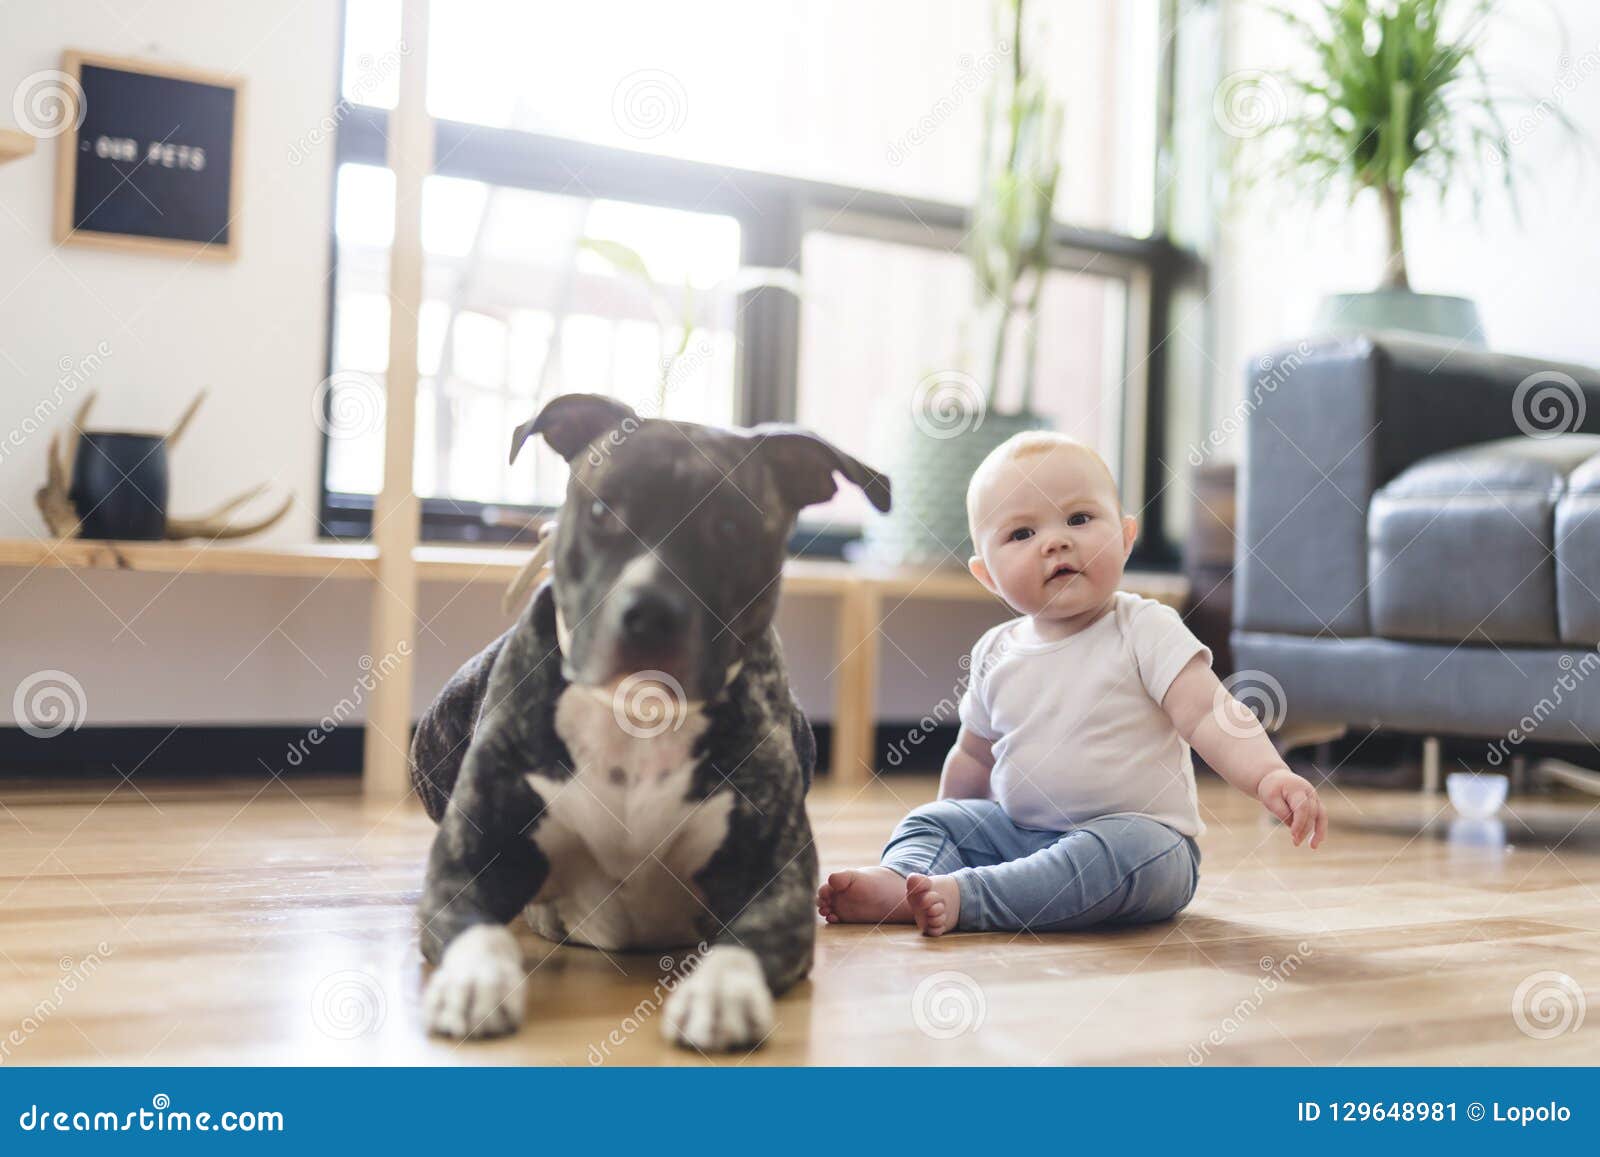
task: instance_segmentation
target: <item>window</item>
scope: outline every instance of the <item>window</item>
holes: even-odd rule
[[[576,391],[615,395],[642,413],[727,424],[734,418],[734,325],[740,244],[739,223],[731,217],[524,190],[435,175],[426,181],[423,203],[424,301],[419,318],[417,446],[414,483],[419,496],[491,504],[559,505],[565,483],[565,465],[540,442],[531,442],[513,467],[507,461],[510,432],[537,410],[537,398]],[[336,309],[331,402],[334,414],[359,408],[360,398],[340,396],[381,386],[388,359],[388,259],[394,191],[388,170],[346,164],[340,170],[336,219],[340,285]],[[352,494],[375,494],[382,484],[382,432],[367,425],[329,443],[328,472],[331,487]],[[644,263],[633,271],[606,256],[612,246]],[[691,341],[681,350],[684,323],[692,324]]]
[[[806,234],[802,249],[805,289],[801,315],[797,420],[861,459],[889,470],[899,438],[908,432],[913,399],[920,384],[960,363],[964,324],[972,313],[973,285],[965,257],[948,250],[818,231]],[[1033,407],[1057,428],[1096,447],[1116,473],[1121,451],[1127,285],[1119,279],[1067,270],[1051,272],[1042,288]],[[864,497],[852,489],[807,512],[802,521],[858,524],[870,509]],[[1021,399],[1020,359],[1011,358],[995,403],[1013,409]]]
[[[994,27],[990,3],[970,0],[702,0],[689,10],[654,0],[612,0],[590,4],[529,3],[524,0],[454,0],[435,6],[431,19],[428,106],[434,117],[960,204],[976,194],[982,87],[990,73],[1011,67],[1010,29]],[[1079,117],[1068,123],[1064,150],[1072,158],[1057,205],[1063,220],[1141,234],[1150,227],[1158,0],[1053,0],[1033,5],[1040,19],[1023,51],[1055,65],[1056,86],[1067,106],[1116,110],[1115,118]],[[374,14],[371,56],[379,57],[393,17]]]
[[[1011,63],[1011,37],[973,0],[710,0],[693,18],[646,0],[587,5],[458,0],[431,6],[427,102],[436,126],[436,164],[423,198],[424,304],[420,314],[415,485],[423,501],[425,538],[505,538],[503,507],[532,512],[561,502],[566,465],[532,442],[513,467],[504,462],[510,431],[556,393],[579,390],[615,395],[645,412],[715,423],[797,420],[880,467],[891,462],[894,432],[919,381],[953,363],[974,292],[961,244],[976,183],[983,81]],[[1068,117],[1057,203],[1059,260],[1041,295],[1035,408],[1098,447],[1119,472],[1130,448],[1165,444],[1163,358],[1142,323],[1165,316],[1163,304],[1194,262],[1152,231],[1162,35],[1160,0],[1065,0],[1025,35],[1029,58],[1051,60],[1067,107],[1113,110],[1114,115]],[[384,137],[402,58],[398,0],[347,0],[342,92],[352,107],[339,126],[329,409],[361,412],[364,393],[381,395],[388,353],[388,263],[394,196]],[[326,452],[324,523],[332,534],[364,534],[382,473],[381,432],[337,433]],[[833,553],[858,532],[867,504],[850,491],[806,513],[796,547]],[[1139,462],[1124,485],[1159,502],[1161,471]],[[1158,508],[1142,544],[1165,554]],[[1017,382],[1004,381],[999,399],[1014,402]]]

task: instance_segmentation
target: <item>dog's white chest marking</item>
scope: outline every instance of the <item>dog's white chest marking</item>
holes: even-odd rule
[[[525,777],[545,802],[545,811],[532,836],[550,862],[550,876],[527,912],[529,920],[541,934],[610,949],[675,947],[693,943],[704,908],[693,879],[724,841],[733,800],[731,788],[697,801],[689,799],[695,761],[690,753],[709,722],[695,704],[675,720],[655,720],[644,726],[616,717],[611,693],[569,685],[556,706],[555,727],[573,757],[574,776],[556,779],[534,770]]]

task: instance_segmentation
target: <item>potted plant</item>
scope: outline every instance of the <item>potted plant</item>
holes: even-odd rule
[[[1276,10],[1306,51],[1306,65],[1281,74],[1287,90],[1283,116],[1270,119],[1260,137],[1277,151],[1268,161],[1269,171],[1296,177],[1318,201],[1337,190],[1353,203],[1370,192],[1382,208],[1386,257],[1377,291],[1335,295],[1325,300],[1318,318],[1318,330],[1398,329],[1441,336],[1476,345],[1484,345],[1477,309],[1466,298],[1413,292],[1406,254],[1406,205],[1423,188],[1467,190],[1477,208],[1492,168],[1497,168],[1515,206],[1509,135],[1499,112],[1508,99],[1493,91],[1482,58],[1483,33],[1499,6],[1498,0],[1317,0],[1294,10]],[[1570,131],[1572,125],[1560,108],[1548,100],[1539,106]]]
[[[616,240],[585,237],[578,247],[601,258],[617,272],[644,289],[657,320],[661,356],[655,397],[649,402],[634,406],[645,417],[665,417],[670,392],[711,355],[711,340],[707,330],[711,303],[764,289],[780,289],[803,300],[803,283],[800,273],[781,267],[744,266],[709,290],[698,290],[688,282],[676,290],[653,277],[643,256],[636,250]],[[690,350],[692,340],[698,335],[696,349]]]
[[[1049,425],[1032,409],[1038,308],[1045,275],[1051,264],[1054,199],[1060,172],[1061,106],[1052,96],[1042,70],[1030,68],[1024,52],[1024,1],[1004,0],[995,7],[996,43],[1011,65],[993,70],[984,89],[980,185],[965,246],[973,276],[975,303],[964,328],[956,368],[931,371],[916,386],[890,454],[895,488],[894,509],[868,523],[865,558],[875,564],[963,565],[972,548],[966,521],[965,494],[970,476],[989,451],[1016,433]],[[999,389],[1012,366],[1022,382],[1019,405],[1009,412],[999,409]]]

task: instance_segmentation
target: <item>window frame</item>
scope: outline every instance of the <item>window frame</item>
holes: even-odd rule
[[[733,216],[741,223],[741,264],[798,269],[805,233],[821,228],[829,233],[955,251],[967,229],[971,211],[963,206],[605,146],[579,140],[434,118],[434,174],[539,192],[582,196]],[[1124,499],[1145,526],[1129,566],[1171,570],[1179,559],[1165,527],[1165,465],[1159,458],[1167,423],[1166,342],[1173,294],[1179,286],[1205,280],[1206,265],[1198,255],[1173,243],[1163,232],[1165,214],[1158,203],[1153,236],[1145,237],[1055,223],[1054,269],[1123,281],[1127,293],[1121,414]],[[794,420],[798,404],[799,303],[786,292],[756,288],[741,298],[736,334],[734,415],[738,425]],[[423,541],[474,542],[526,541],[526,533],[493,523],[490,516],[498,510],[547,515],[556,508],[425,497],[420,500]],[[329,422],[324,422],[319,463],[319,531],[324,539],[359,539],[371,534],[373,496],[328,489]],[[334,163],[387,166],[388,109],[353,104],[337,128]],[[793,552],[813,557],[840,557],[859,531],[810,527],[796,533]],[[337,235],[330,233],[326,370],[333,374],[339,272]],[[1170,141],[1171,27],[1162,27],[1168,46],[1161,54],[1158,142]],[[1161,172],[1161,157],[1149,160]]]

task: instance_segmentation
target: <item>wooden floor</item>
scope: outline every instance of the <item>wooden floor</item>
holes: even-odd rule
[[[1600,816],[1592,799],[1514,800],[1508,845],[1456,821],[1442,798],[1370,790],[1327,793],[1334,822],[1321,851],[1296,850],[1256,806],[1207,776],[1200,795],[1208,824],[1198,898],[1178,920],[1144,929],[1045,936],[965,935],[928,940],[903,927],[824,926],[813,978],[779,1003],[777,1029],[761,1052],[725,1063],[848,1064],[1311,1064],[1464,1063],[1563,1064],[1600,1062],[1600,1008],[1573,1031],[1579,1010],[1600,996]],[[125,784],[0,793],[0,1063],[707,1064],[660,1041],[656,992],[661,969],[677,962],[552,946],[524,932],[530,968],[527,1026],[514,1039],[457,1046],[419,1031],[418,996],[423,976],[412,919],[431,825],[417,810],[371,806],[337,782],[269,785],[155,788]],[[817,790],[810,801],[825,870],[872,860],[896,817],[935,792],[932,778],[894,778],[858,791]]]

